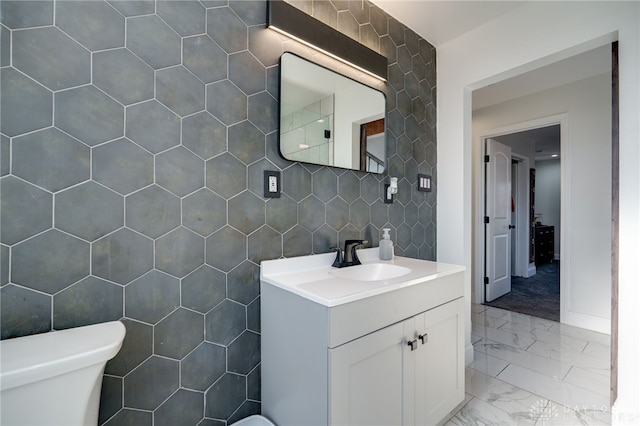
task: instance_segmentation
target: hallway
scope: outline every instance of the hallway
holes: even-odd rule
[[[539,425],[593,425],[610,424],[609,388],[610,336],[546,320],[473,303],[471,307],[472,325],[471,340],[474,346],[474,362],[466,368],[466,390],[467,396],[465,404],[446,425],[511,425],[516,424]]]

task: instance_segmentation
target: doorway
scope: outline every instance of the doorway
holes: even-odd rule
[[[491,143],[502,145],[502,151],[510,152],[510,165],[509,216],[510,248],[509,255],[511,282],[510,291],[495,298],[496,292],[491,290],[492,270],[487,269],[489,284],[485,286],[484,304],[551,320],[560,321],[560,247],[561,223],[560,219],[561,205],[560,191],[561,187],[560,123],[492,136]],[[493,179],[485,179],[486,194],[492,194]],[[486,197],[485,209],[492,202]],[[491,253],[484,259],[491,264]]]

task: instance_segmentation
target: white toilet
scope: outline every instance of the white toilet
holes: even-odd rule
[[[26,425],[68,426],[97,424],[102,377],[106,362],[115,356],[121,348],[126,332],[124,325],[118,321],[110,322],[0,341],[0,424],[13,426]]]

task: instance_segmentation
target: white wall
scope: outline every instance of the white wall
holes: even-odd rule
[[[565,233],[560,255],[563,260],[561,271],[561,322],[606,333],[610,333],[611,257],[610,242],[611,198],[611,78],[608,73],[482,109],[473,112],[473,131],[481,133],[488,130],[529,121],[547,116],[566,114],[567,139],[562,162],[564,181],[562,210],[565,215]],[[545,204],[538,201],[539,184],[544,184],[544,176],[536,175],[536,214]],[[543,223],[552,224],[545,217]]]
[[[470,271],[472,266],[472,170],[471,91],[475,89],[588,50],[619,40],[620,76],[620,217],[619,261],[618,398],[614,406],[613,424],[632,424],[640,419],[640,326],[640,266],[638,261],[640,244],[640,133],[638,127],[640,115],[640,4],[636,2],[528,2],[490,22],[437,48],[438,105],[438,200],[437,257],[439,261],[465,264]],[[466,274],[466,301],[470,303],[471,274]],[[466,333],[467,353],[472,357],[470,341],[470,323],[468,319]]]
[[[559,159],[554,159],[550,160],[538,161],[535,164],[536,173],[535,198],[535,213],[541,215],[541,224],[554,226],[554,259],[560,259],[560,215],[561,199],[560,188],[561,172],[560,168],[561,164]],[[610,191],[608,191],[609,198],[605,200],[605,204],[610,207]],[[606,241],[604,245],[610,260],[610,253],[606,245]],[[610,284],[609,280],[604,280],[603,284],[605,283]],[[605,228],[609,225],[605,222],[604,226]],[[578,260],[579,259],[574,259],[574,263]],[[606,179],[609,183],[611,179]]]

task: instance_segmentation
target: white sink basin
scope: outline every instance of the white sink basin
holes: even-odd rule
[[[464,271],[464,267],[460,266],[396,256],[392,261],[381,261],[378,257],[378,247],[358,250],[358,256],[363,264],[341,268],[335,268],[331,266],[335,258],[335,253],[330,253],[262,261],[261,266],[261,280],[262,286],[268,285],[277,287],[328,307],[332,307],[347,304],[404,288],[424,284],[436,279]]]
[[[406,267],[383,263],[369,263],[332,270],[329,274],[339,278],[360,281],[375,281],[386,280],[403,276],[409,274],[412,270]]]

